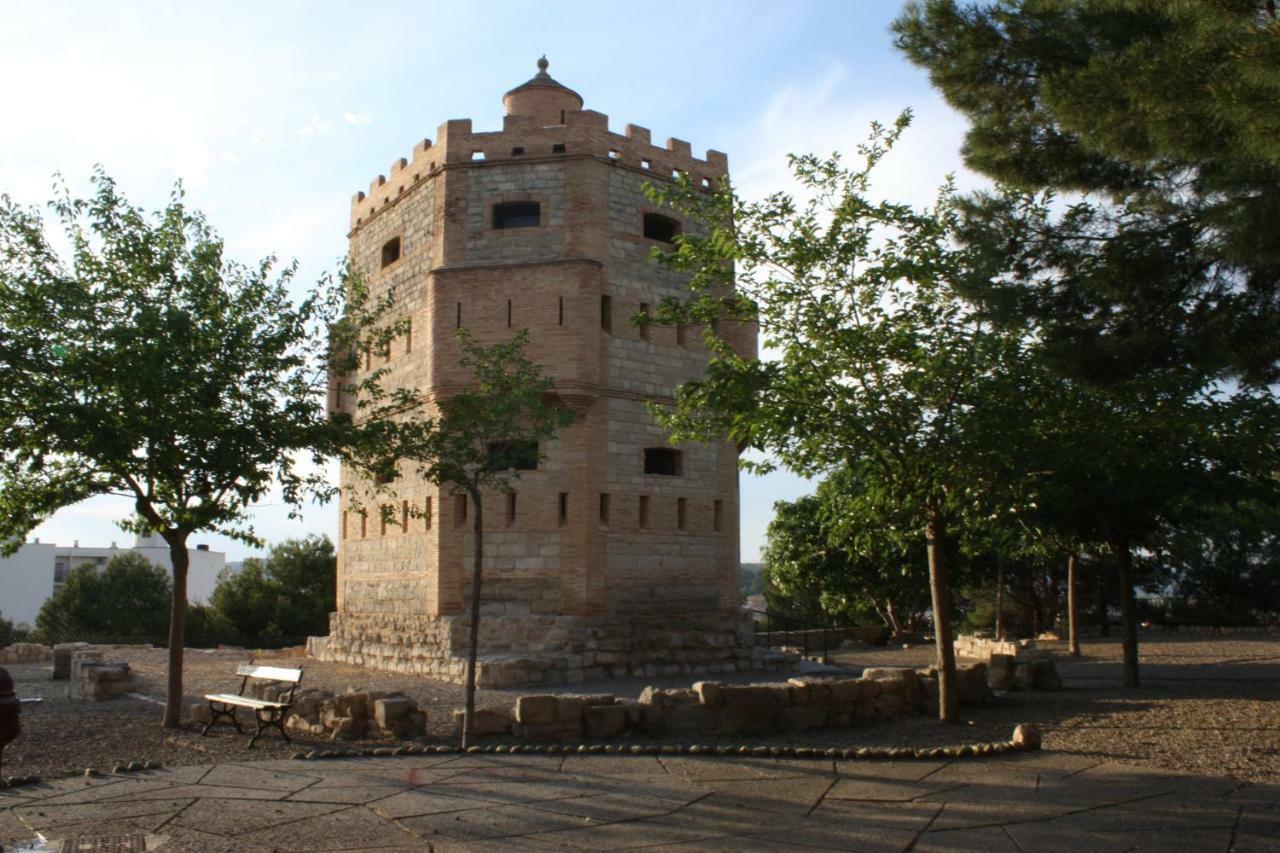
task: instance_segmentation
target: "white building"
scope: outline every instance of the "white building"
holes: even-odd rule
[[[12,557],[0,557],[0,615],[16,624],[24,623],[33,624],[41,606],[66,580],[72,570],[86,565],[102,567],[114,556],[131,552],[139,554],[172,573],[172,566],[167,546],[159,536],[144,537],[138,536],[132,548],[120,548],[113,542],[109,547],[82,547],[78,541],[69,547],[36,541],[22,545]],[[188,600],[194,603],[207,601],[226,562],[224,552],[210,551],[207,545],[198,545],[189,551]]]

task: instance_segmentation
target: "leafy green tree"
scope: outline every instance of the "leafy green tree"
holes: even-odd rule
[[[210,601],[214,623],[238,638],[266,638],[295,640],[303,636],[327,633],[328,615],[336,608],[336,558],[332,544],[326,536],[311,536],[306,538],[290,540],[273,546],[266,559],[249,558],[239,572],[221,577]]]
[[[437,486],[449,486],[471,498],[474,556],[470,598],[470,626],[465,711],[462,742],[465,747],[473,741],[473,732],[482,576],[484,522],[482,496],[486,491],[507,490],[519,474],[516,462],[574,420],[571,411],[552,400],[554,385],[523,353],[529,335],[523,330],[510,341],[481,346],[463,329],[457,334],[462,354],[458,364],[473,373],[473,384],[437,401],[435,411],[428,415],[384,420],[372,425],[366,436],[365,452],[348,459],[368,484],[394,486],[392,473],[405,466],[417,476]]]
[[[848,512],[855,517],[900,520],[884,530],[861,529],[851,544],[892,535],[902,544],[925,539],[938,658],[941,719],[957,720],[948,564],[952,534],[969,520],[1003,509],[1010,448],[1015,445],[1027,370],[1032,366],[1020,337],[992,327],[958,298],[955,282],[988,274],[955,240],[959,214],[948,186],[933,207],[922,210],[866,197],[871,171],[908,122],[906,113],[892,130],[874,129],[871,143],[861,148],[866,166],[846,170],[837,159],[791,158],[807,202],[779,192],[758,203],[742,202],[726,191],[708,194],[688,185],[653,192],[658,201],[676,205],[707,226],[706,233],[686,232],[666,261],[691,273],[692,300],[663,302],[657,321],[707,324],[711,358],[705,378],[680,387],[674,410],[654,409],[675,440],[730,440],[771,453],[784,465],[810,477],[850,468],[863,487],[848,497]],[[778,359],[756,361],[735,353],[719,335],[733,321],[758,323],[765,347],[778,352]]]
[[[165,636],[172,595],[172,584],[167,570],[136,553],[125,553],[112,557],[101,570],[95,566],[81,566],[71,571],[65,582],[42,606],[37,616],[36,629],[46,643],[100,639],[115,641],[131,639],[152,641]]]
[[[1005,282],[978,282],[971,292],[1006,317],[1033,317],[1058,365],[1098,384],[1188,364],[1212,374],[1227,371],[1259,384],[1280,377],[1280,246],[1273,234],[1280,213],[1280,51],[1276,5],[1272,0],[1233,0],[1154,3],[1141,0],[1001,0],[991,3],[911,2],[894,24],[898,45],[970,123],[964,145],[965,163],[1013,191],[979,194],[971,203],[968,239],[1010,259],[1020,274]],[[1064,194],[1051,219],[1022,216],[1022,193]]]
[[[0,613],[0,649],[14,643],[24,641],[25,633],[21,628],[15,626],[12,620],[5,618]]]
[[[386,303],[370,304],[358,282],[327,280],[298,305],[290,298],[291,265],[273,277],[273,258],[250,268],[224,259],[222,242],[200,213],[187,209],[179,186],[166,208],[153,216],[129,204],[102,171],[94,172],[95,195],[77,200],[66,190],[50,204],[65,233],[70,256],[64,259],[47,237],[40,212],[15,205],[6,195],[0,203],[0,543],[13,550],[30,530],[60,508],[96,495],[119,495],[130,499],[135,513],[120,523],[128,531],[159,534],[169,547],[175,587],[169,620],[168,684],[163,726],[180,724],[189,535],[212,530],[252,544],[258,539],[247,522],[249,508],[278,484],[286,502],[297,506],[307,493],[324,499],[332,492],[320,465],[302,465],[353,441],[351,417],[329,418],[325,407],[330,375],[348,373],[352,341],[369,330]],[[365,410],[361,422],[376,420],[376,410]],[[369,401],[399,402],[372,394]]]

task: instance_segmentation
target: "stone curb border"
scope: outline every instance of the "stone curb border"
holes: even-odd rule
[[[111,775],[116,775],[141,771],[162,769],[163,765],[159,762],[154,760],[146,760],[144,761],[135,761],[114,765],[110,771],[102,771],[92,768],[86,768],[83,772],[84,778],[96,778]],[[41,784],[44,780],[38,776],[32,775],[30,776],[13,776],[6,779],[0,778],[0,789],[13,788]]]
[[[564,744],[528,743],[524,744],[478,745],[464,749],[449,745],[385,747],[341,750],[314,750],[292,753],[292,759],[306,761],[362,757],[382,757],[443,754],[635,755],[736,756],[858,760],[887,760],[952,759],[978,757],[1041,749],[1041,740],[1038,728],[1025,724],[1015,729],[1014,737],[1008,741],[976,743],[950,747],[919,748],[897,747],[862,747],[858,748],[724,745],[719,746],[662,744]]]

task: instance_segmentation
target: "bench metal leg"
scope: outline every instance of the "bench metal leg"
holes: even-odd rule
[[[211,719],[202,729],[201,735],[206,736],[209,730],[220,718],[224,718],[230,721],[234,726],[238,733],[244,733],[236,715],[236,706],[221,706],[211,701],[209,704],[211,713]]]
[[[292,742],[284,729],[283,724],[287,712],[283,713],[276,709],[264,709],[255,712],[257,720],[257,729],[248,744],[248,748],[252,748],[255,742],[267,728],[274,727],[279,731],[286,743]]]

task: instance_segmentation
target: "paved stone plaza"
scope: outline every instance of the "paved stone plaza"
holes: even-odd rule
[[[1259,851],[1280,849],[1280,785],[1254,785],[1116,764],[1091,757],[1042,752],[950,761],[856,761],[591,755],[577,756],[459,754],[309,761],[279,760],[175,768],[90,779],[76,778],[0,792],[0,833],[7,850],[317,851],[326,850],[535,850],[552,847],[595,849],[946,851],[1090,851]]]

